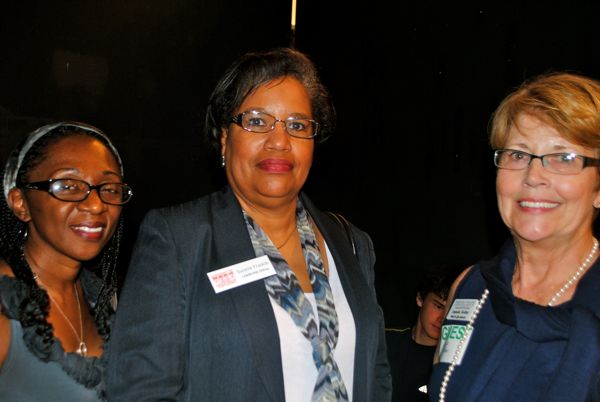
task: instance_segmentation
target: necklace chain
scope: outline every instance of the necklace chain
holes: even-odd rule
[[[278,246],[276,246],[277,249],[281,249],[282,247],[286,245],[296,231],[296,228],[293,229],[290,234],[282,244]]]
[[[458,361],[463,351],[464,345],[468,336],[473,329],[473,325],[483,306],[487,300],[490,291],[486,288],[479,300],[478,304],[467,325],[463,337],[461,338],[453,356],[452,360],[445,373],[441,383],[438,401],[441,402],[445,402],[446,391],[451,377],[458,363]],[[577,282],[580,277],[591,263],[599,248],[599,244],[597,239],[593,237],[593,246],[590,252],[582,264],[578,268],[573,275],[550,300],[547,305],[551,307],[563,296],[567,289]]]
[[[41,280],[36,274],[34,278],[43,285],[50,299],[54,304],[59,312],[65,319],[67,323],[75,335],[79,343],[78,348],[74,351],[78,354],[82,356],[86,356],[87,352],[87,346],[84,340],[82,317],[81,308],[77,287],[74,282],[73,286],[75,293],[79,315],[79,322],[80,330],[79,335],[71,321],[51,294],[48,290],[48,288]]]

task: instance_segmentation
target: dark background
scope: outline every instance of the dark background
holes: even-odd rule
[[[573,1],[560,4],[510,1],[444,2],[422,1],[412,3],[372,1],[350,6],[350,2],[298,0],[296,46],[314,60],[336,103],[339,118],[336,136],[321,146],[305,190],[322,209],[340,212],[373,237],[377,255],[377,291],[389,326],[409,326],[414,316],[414,293],[419,273],[443,263],[457,269],[493,255],[508,235],[498,217],[495,202],[492,154],[487,143],[487,122],[496,105],[513,87],[536,74],[563,69],[599,78],[600,72],[598,21],[600,4]],[[213,87],[227,66],[243,52],[289,45],[291,0],[256,0],[170,1],[132,0],[77,1],[57,0],[40,4],[32,2],[4,2],[0,8],[0,155],[2,162],[20,137],[35,127],[60,119],[73,119],[97,125],[111,136],[125,161],[128,182],[135,188],[135,199],[126,207],[127,229],[123,255],[129,254],[140,221],[148,209],[184,201],[213,191],[222,185],[222,174],[202,135],[204,105]]]

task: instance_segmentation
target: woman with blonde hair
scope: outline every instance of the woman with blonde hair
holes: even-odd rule
[[[600,82],[576,74],[556,73],[538,77],[525,83],[502,102],[494,114],[491,127],[491,144],[494,149],[494,162],[497,167],[496,187],[499,212],[512,237],[493,260],[481,262],[466,270],[454,284],[438,350],[438,360],[430,384],[430,399],[436,401],[587,401],[600,399],[600,264],[598,260],[598,242],[593,233],[593,225],[600,203]]]

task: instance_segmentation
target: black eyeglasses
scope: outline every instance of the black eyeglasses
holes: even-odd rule
[[[245,130],[256,133],[267,133],[273,131],[277,122],[284,123],[287,133],[293,137],[305,139],[310,139],[316,137],[318,133],[319,125],[317,121],[310,119],[290,117],[284,120],[280,120],[269,114],[264,112],[254,110],[250,110],[239,114],[231,118],[231,122],[236,124]]]
[[[19,186],[21,188],[36,190],[46,191],[56,198],[62,201],[73,202],[79,202],[84,200],[88,197],[92,190],[96,189],[100,198],[104,203],[114,205],[122,205],[130,201],[133,194],[131,187],[123,183],[105,183],[97,185],[92,185],[84,181],[75,179],[48,179],[50,180],[28,183],[24,183]]]
[[[531,163],[533,159],[540,159],[543,167],[549,172],[559,174],[570,175],[579,173],[585,168],[591,166],[600,166],[600,159],[593,158],[573,153],[554,153],[542,155],[535,155],[523,151],[508,149],[495,150],[494,157],[494,163],[498,168],[512,170],[522,170],[527,168]]]

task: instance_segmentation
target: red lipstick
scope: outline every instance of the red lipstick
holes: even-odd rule
[[[269,173],[286,173],[292,170],[293,164],[289,161],[285,159],[268,158],[270,159],[265,159],[259,162],[257,165],[259,168]]]

